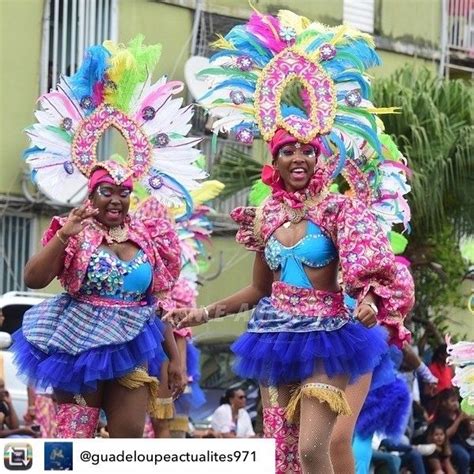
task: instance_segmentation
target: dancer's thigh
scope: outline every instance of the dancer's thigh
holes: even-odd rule
[[[55,397],[58,404],[67,404],[65,403],[82,405],[84,404],[90,407],[101,408],[103,400],[104,388],[104,384],[102,381],[98,386],[97,390],[93,392],[89,392],[81,394],[76,394],[60,390],[54,390]]]
[[[337,420],[333,431],[332,442],[337,444],[341,440],[347,440],[350,444],[352,438],[356,422],[361,410],[370,387],[372,376],[372,372],[361,377],[353,384],[347,385],[345,392],[346,398],[353,413],[349,416],[340,416]]]
[[[111,437],[130,437],[141,438],[143,435],[149,393],[147,385],[134,389],[126,388],[117,381],[111,381],[106,383],[104,390],[104,398],[103,407],[107,417],[108,430]]]
[[[304,395],[301,397],[300,418],[300,438],[306,439],[314,437],[319,438],[327,435],[328,439],[333,429],[337,415],[336,413],[332,411],[327,403],[321,402],[318,398]],[[302,387],[308,384],[326,384],[344,391],[348,382],[348,376],[344,375],[333,377],[329,377],[325,374],[317,373],[302,382]]]

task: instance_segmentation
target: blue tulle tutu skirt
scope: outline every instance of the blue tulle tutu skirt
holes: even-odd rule
[[[188,377],[192,379],[186,390],[175,402],[175,410],[178,415],[188,415],[191,409],[199,407],[205,403],[205,395],[199,385],[199,381],[201,376],[200,371],[200,352],[189,339],[186,344],[187,370]]]
[[[159,376],[161,364],[166,358],[162,345],[164,328],[163,324],[156,316],[146,322],[142,329],[134,339],[118,344],[106,345],[92,348],[78,354],[69,354],[65,352],[58,352],[46,353],[29,342],[25,337],[22,328],[14,333],[11,350],[14,354],[14,361],[18,369],[19,374],[25,378],[27,383],[40,388],[51,387],[73,393],[83,393],[96,390],[98,382],[115,379],[124,376],[138,366],[142,364],[148,366],[148,373],[153,376]]]
[[[404,432],[406,428],[411,407],[411,398],[408,386],[405,380],[399,377],[395,377],[391,382],[370,390],[358,418],[355,430],[358,435],[364,438],[371,437],[376,432],[391,438],[398,439]]]
[[[246,332],[230,347],[236,356],[235,371],[240,377],[254,379],[264,385],[278,385],[298,383],[308,378],[316,372],[325,373],[330,377],[345,374],[349,375],[350,383],[354,383],[361,375],[371,372],[380,362],[383,355],[388,351],[387,332],[379,326],[369,329],[357,322],[351,321],[338,329],[330,331],[288,332]]]

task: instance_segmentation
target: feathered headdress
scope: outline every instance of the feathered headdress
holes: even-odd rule
[[[194,165],[200,151],[194,148],[200,139],[186,137],[191,127],[190,121],[193,113],[191,107],[182,107],[183,99],[173,97],[184,89],[180,81],[167,82],[166,76],[152,84],[151,75],[161,53],[161,45],[143,46],[143,36],[131,40],[127,47],[109,41],[88,48],[83,64],[72,77],[62,76],[56,89],[39,98],[40,108],[35,114],[38,122],[25,130],[31,141],[31,146],[25,153],[26,160],[32,171],[32,177],[42,192],[55,201],[76,204],[84,198],[87,192],[87,179],[95,168],[109,157],[99,157],[97,148],[99,141],[110,127],[117,129],[126,141],[128,149],[128,160],[125,166],[114,166],[110,173],[118,185],[131,176],[135,183],[140,183],[147,193],[168,204],[177,205],[190,201],[189,191],[198,187],[197,181],[205,176],[204,172]]]
[[[214,123],[214,131],[232,131],[238,141],[249,143],[259,136],[269,143],[278,130],[284,130],[301,142],[308,143],[317,141],[321,154],[317,165],[325,167],[328,186],[342,174],[355,195],[375,211],[387,232],[394,223],[401,222],[407,229],[410,213],[404,194],[410,189],[406,182],[407,169],[403,158],[389,137],[383,134],[383,123],[376,115],[395,112],[395,108],[375,108],[370,99],[371,86],[365,70],[381,64],[371,37],[348,26],[330,28],[288,11],[280,11],[277,17],[254,12],[246,24],[237,26],[213,44],[219,50],[211,59],[211,67],[201,70],[198,76],[209,81],[209,91],[199,100],[211,113],[219,117]],[[260,185],[252,195],[260,199],[268,192]]]
[[[452,345],[450,336],[446,336],[447,351],[448,355],[447,360],[447,364],[455,366],[455,375],[452,381],[453,385],[458,387],[460,391],[460,395],[462,399],[461,407],[464,412],[471,416],[474,416],[474,342],[462,341]]]
[[[208,269],[208,249],[213,228],[209,216],[212,212],[211,208],[204,204],[218,196],[224,187],[218,180],[206,181],[196,190],[191,193],[193,201],[193,213],[186,218],[177,219],[175,228],[179,237],[181,252],[181,270],[180,277],[173,288],[169,298],[180,307],[195,307],[198,293],[198,285],[199,275]],[[181,210],[170,210],[172,214]]]

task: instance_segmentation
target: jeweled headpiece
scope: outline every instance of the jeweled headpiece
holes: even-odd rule
[[[375,108],[370,99],[370,81],[364,71],[381,63],[371,37],[348,26],[328,27],[288,11],[280,11],[277,17],[254,12],[246,24],[237,26],[213,44],[219,50],[211,59],[211,66],[197,75],[209,82],[209,90],[200,100],[210,113],[220,118],[213,123],[215,132],[229,131],[235,134],[236,139],[249,144],[258,136],[271,144],[277,134],[289,134],[302,143],[311,143],[319,147],[318,167],[324,167],[327,186],[342,173],[355,195],[380,211],[379,216],[387,231],[394,222],[408,223],[409,211],[404,194],[409,191],[406,181],[406,169],[399,153],[384,147],[381,140],[384,125],[376,115],[395,112],[394,108]]]
[[[32,171],[32,177],[42,192],[55,201],[74,204],[80,202],[87,192],[87,180],[94,169],[103,163],[98,155],[98,143],[110,126],[118,130],[127,143],[128,157],[126,164],[116,163],[109,172],[118,185],[130,177],[143,185],[147,192],[168,204],[177,205],[190,198],[188,191],[198,187],[197,180],[203,178],[205,173],[193,164],[199,156],[199,150],[194,148],[200,139],[186,137],[191,127],[192,108],[182,106],[182,99],[173,97],[184,89],[180,81],[167,82],[166,76],[151,84],[151,75],[161,53],[161,45],[143,46],[143,37],[139,36],[131,41],[127,47],[108,41],[88,49],[83,64],[72,77],[61,77],[57,89],[40,97],[40,109],[35,114],[38,122],[25,130],[31,140],[31,147],[25,152],[26,160]]]

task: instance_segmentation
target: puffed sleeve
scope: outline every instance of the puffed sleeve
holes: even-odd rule
[[[49,241],[54,237],[57,231],[61,229],[64,224],[65,220],[66,219],[56,216],[54,216],[51,221],[49,226],[44,232],[42,237],[41,242],[43,246],[46,246]]]
[[[337,243],[346,292],[360,302],[370,290],[377,296],[379,312],[377,318],[379,323],[387,327],[391,338],[390,342],[401,347],[405,341],[410,339],[410,333],[403,325],[403,320],[414,305],[414,286],[412,277],[406,266],[396,261],[395,257],[391,251],[388,240],[376,221],[375,217],[360,200],[349,198],[343,201],[336,218],[337,234]]]
[[[171,289],[174,285],[179,276],[181,267],[181,250],[178,236],[174,226],[170,220],[166,209],[160,202],[153,198],[149,198],[134,214],[134,219],[138,220],[145,226],[149,243],[153,248],[156,257],[156,262],[154,276],[154,291],[158,292]]]
[[[252,251],[260,252],[264,252],[264,242],[260,234],[256,228],[258,221],[257,212],[258,208],[254,207],[238,207],[231,212],[230,216],[239,226],[236,236],[236,241],[244,245],[245,248]]]
[[[64,285],[63,276],[69,269],[78,247],[78,236],[70,236],[67,240],[67,244],[64,253],[64,262],[63,267],[59,276],[58,277]],[[61,229],[66,221],[66,217],[60,217],[56,216],[52,218],[52,219],[48,228],[44,231],[41,241],[42,246],[46,246],[50,240],[54,237],[57,231]]]

